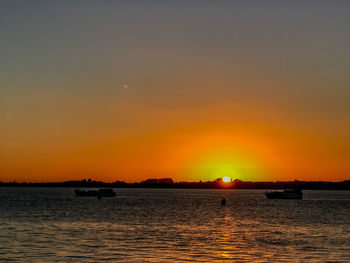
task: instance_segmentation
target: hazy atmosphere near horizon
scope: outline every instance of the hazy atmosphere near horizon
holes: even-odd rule
[[[336,181],[350,179],[350,1],[0,1],[0,181],[52,182],[88,178],[110,182],[118,180],[133,182],[153,178],[171,177],[176,181],[205,181],[228,176],[234,179],[258,181],[291,180]]]
[[[350,263],[350,1],[210,0],[100,0],[96,1],[84,0],[0,0],[0,262],[67,262],[72,263],[91,262],[163,262]]]

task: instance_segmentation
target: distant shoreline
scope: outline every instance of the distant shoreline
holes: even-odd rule
[[[307,190],[350,190],[350,180],[347,180],[339,182],[307,181],[297,181],[279,182],[281,181],[273,182],[247,182],[236,180],[230,183],[224,183],[219,180],[204,182],[183,182],[161,183],[150,183],[146,181],[137,183],[129,183],[118,181],[111,183],[105,183],[107,182],[88,180],[85,179],[80,181],[50,182],[37,183],[15,182],[0,182],[0,187],[59,187],[92,188],[102,188],[106,187],[111,188],[163,188],[186,189],[278,189],[299,188]]]

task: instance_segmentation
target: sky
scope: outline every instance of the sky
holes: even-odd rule
[[[0,2],[0,181],[52,182],[88,178],[110,182],[118,180],[133,182],[153,178],[171,177],[176,181],[205,181],[227,176],[247,181],[304,180],[340,181],[350,178],[350,1],[87,1],[11,1]]]

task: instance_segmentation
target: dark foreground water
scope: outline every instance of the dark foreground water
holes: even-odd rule
[[[117,189],[118,196],[114,198],[75,198],[72,188],[0,188],[0,262],[10,261],[17,262],[168,262],[200,261],[205,262],[217,261],[242,262],[350,262],[350,191],[304,191],[305,200],[267,200],[262,190],[209,190],[147,189]],[[224,196],[227,200],[227,206],[221,206],[220,202]]]

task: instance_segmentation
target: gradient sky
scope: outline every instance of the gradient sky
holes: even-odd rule
[[[171,177],[176,181],[204,181],[226,176],[243,180],[327,180],[338,181],[350,178],[350,1],[18,1],[12,0],[0,2],[0,181],[57,181],[87,178],[108,181],[122,180],[130,182],[152,178]]]

